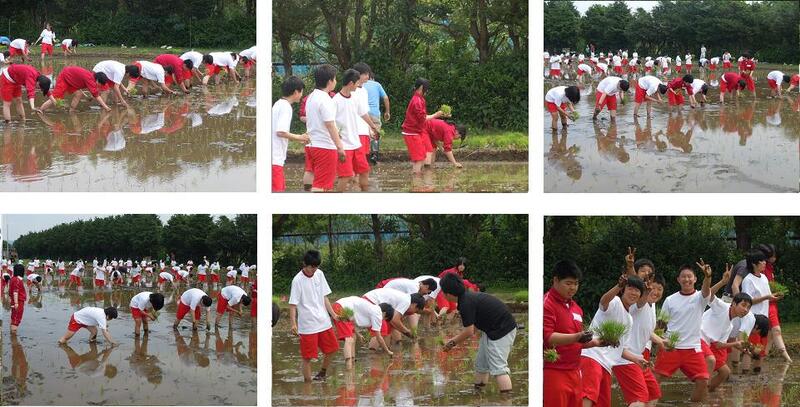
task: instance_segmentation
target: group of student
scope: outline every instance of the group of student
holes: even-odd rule
[[[501,300],[484,292],[481,286],[464,278],[466,259],[461,258],[454,267],[442,271],[438,276],[424,275],[412,279],[402,277],[386,279],[377,284],[376,288],[360,296],[348,296],[331,303],[328,297],[332,292],[323,272],[319,267],[322,261],[320,251],[310,250],[304,254],[303,267],[292,280],[289,301],[289,316],[292,334],[299,336],[299,344],[302,361],[302,373],[305,381],[324,380],[335,353],[339,350],[339,341],[343,341],[343,352],[346,368],[352,369],[356,353],[356,335],[361,339],[360,328],[370,332],[369,348],[393,356],[392,346],[401,342],[403,335],[415,341],[421,315],[429,315],[428,321],[450,321],[457,312],[464,328],[460,333],[444,342],[442,350],[447,352],[480,332],[479,346],[475,361],[475,388],[479,390],[488,384],[489,376],[495,376],[500,392],[511,392],[512,386],[507,360],[516,336],[517,324],[509,309]],[[315,376],[311,377],[311,360],[318,358],[320,349],[324,355],[321,368]],[[273,310],[273,327],[277,321]]]
[[[140,262],[116,260],[99,262],[96,258],[92,263],[94,274],[92,284],[95,289],[120,287],[147,288],[142,276],[150,276],[153,282],[148,286],[164,293],[165,284],[169,282],[172,289],[178,289],[183,283],[187,289],[182,293],[174,327],[191,311],[192,324],[195,329],[200,318],[201,305],[207,309],[206,328],[210,327],[210,307],[213,301],[202,289],[215,290],[220,282],[219,274],[220,270],[219,262],[210,262],[205,256],[196,271],[198,285],[204,288],[192,288],[192,277],[194,273],[194,264],[191,259],[184,265],[171,260],[156,263],[145,260]],[[11,303],[11,332],[15,335],[21,323],[28,294],[35,289],[40,293],[46,277],[50,274],[52,281],[66,280],[66,263],[61,260],[53,261],[48,259],[42,262],[35,258],[25,266],[22,262],[0,261],[2,276],[0,283],[0,296]],[[256,266],[242,263],[237,271],[232,265],[227,267],[226,282],[217,297],[216,326],[225,312],[231,312],[241,316],[241,304],[248,306],[252,299],[251,317],[255,318],[257,285],[254,273]],[[117,310],[114,306],[104,309],[88,307],[75,313],[70,321],[69,331],[60,342],[65,343],[78,329],[86,327],[94,338],[99,327],[109,342],[114,343],[106,329],[106,321],[117,317]],[[164,294],[143,291],[131,299],[131,312],[135,322],[135,334],[139,335],[141,325],[148,332],[148,320],[154,320],[164,304]],[[69,276],[68,289],[74,284],[80,288],[87,267],[82,260],[77,260]]]
[[[272,111],[272,192],[285,192],[284,166],[290,141],[304,143],[305,163],[303,179],[304,190],[318,192],[335,190],[341,192],[357,189],[366,192],[369,188],[370,162],[377,163],[382,124],[381,117],[386,121],[391,119],[389,99],[381,84],[375,81],[372,69],[365,62],[359,62],[343,72],[337,93],[337,68],[327,64],[319,66],[313,72],[315,89],[304,97],[304,81],[296,76],[288,76],[281,85],[281,98],[274,103]],[[465,126],[441,119],[450,116],[441,111],[428,115],[425,98],[430,85],[428,80],[420,78],[415,82],[413,95],[409,103],[402,126],[402,133],[414,174],[419,175],[424,167],[430,167],[435,161],[435,146],[440,145],[451,164],[457,168],[463,167],[454,157],[452,146],[453,140],[466,138],[467,130]],[[300,103],[299,119],[306,125],[304,133],[291,133],[292,107],[293,103]],[[380,112],[381,100],[385,109],[382,117]]]
[[[602,53],[597,57],[592,53],[587,62],[584,55],[545,55],[545,61],[550,63],[549,77],[557,79],[562,77],[561,63],[572,66],[571,61],[577,57],[576,77],[579,84],[570,86],[557,86],[550,89],[545,96],[546,107],[552,118],[551,129],[557,130],[559,118],[564,129],[568,126],[568,119],[577,120],[575,106],[580,100],[584,77],[590,77],[594,74],[600,80],[596,87],[593,120],[597,120],[598,115],[607,107],[612,121],[616,118],[617,98],[624,104],[624,95],[634,86],[635,98],[634,117],[638,117],[641,104],[647,103],[647,116],[651,117],[652,103],[667,103],[671,112],[674,107],[679,110],[688,101],[691,108],[708,103],[707,96],[710,88],[715,86],[719,58],[705,59],[705,46],[701,50],[700,66],[703,71],[708,67],[710,84],[692,75],[691,54],[686,54],[685,75],[680,56],[676,57],[675,78],[668,78],[674,72],[670,69],[671,57],[646,58],[645,66],[640,75],[638,54],[634,51],[632,59],[628,60],[627,50],[606,56]],[[739,58],[737,71],[730,71],[733,67],[730,53],[726,51],[723,55],[722,73],[718,82],[720,93],[720,103],[724,105],[726,92],[738,101],[740,91],[748,90],[756,98],[755,79],[754,75],[757,61],[751,54],[745,53]],[[788,85],[787,94],[800,86],[800,74],[788,75],[777,69],[768,73],[766,79],[771,92],[770,97],[782,97],[784,84]],[[662,67],[660,79],[654,66],[657,62]],[[613,71],[608,69],[608,63],[613,63]],[[621,66],[629,66],[626,71]],[[666,101],[661,97],[666,95]]]
[[[68,94],[74,94],[70,103],[70,111],[75,111],[87,91],[106,112],[111,110],[107,103],[111,93],[116,103],[128,107],[126,97],[131,97],[136,91],[136,85],[140,84],[143,95],[148,96],[151,87],[171,96],[179,93],[171,87],[174,82],[186,95],[194,82],[207,85],[212,76],[217,84],[221,81],[220,73],[224,70],[233,82],[239,82],[240,76],[236,71],[240,61],[244,67],[244,76],[249,77],[256,60],[256,46],[238,52],[213,52],[206,54],[191,50],[180,55],[170,54],[159,54],[153,61],[141,60],[133,61],[128,64],[113,60],[99,61],[91,70],[75,65],[66,65],[58,75],[53,89],[52,78],[39,72],[36,68],[30,65],[14,63],[17,56],[23,62],[28,61],[28,43],[23,39],[15,39],[9,46],[6,57],[0,60],[9,65],[0,69],[0,95],[3,101],[3,116],[6,124],[11,121],[11,106],[14,105],[23,122],[26,118],[21,89],[25,88],[31,110],[40,113],[55,105]],[[54,36],[48,25],[40,36],[43,58],[51,49]],[[46,100],[37,108],[34,101],[37,86]],[[78,44],[77,40],[67,39],[70,45],[65,47],[65,53],[73,53]],[[201,73],[200,66],[205,64],[205,73]],[[128,81],[127,87],[122,85],[126,77]]]
[[[774,278],[775,249],[773,245],[762,244],[734,266],[727,265],[721,279],[712,285],[712,267],[701,259],[696,265],[703,280],[700,292],[696,288],[697,276],[692,264],[679,267],[677,278],[680,290],[665,299],[658,313],[656,308],[666,288],[664,275],[657,273],[653,261],[635,258],[635,248],[625,258],[626,270],[600,299],[599,306],[589,328],[584,329],[582,308],[574,301],[582,278],[581,269],[571,260],[560,261],[554,266],[552,286],[544,296],[543,319],[543,348],[558,355],[544,360],[544,406],[611,406],[612,375],[614,375],[627,406],[655,406],[662,396],[659,383],[679,370],[694,384],[691,401],[700,402],[727,380],[740,363],[742,373],[760,373],[764,359],[772,347],[786,362],[792,363],[782,338],[777,305],[783,295],[770,291],[770,283]],[[615,321],[626,328],[618,344],[607,344],[595,333],[605,321]],[[715,294],[724,287],[724,293],[720,298]]]

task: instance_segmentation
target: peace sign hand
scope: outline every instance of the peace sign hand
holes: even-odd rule
[[[706,278],[711,277],[712,273],[711,265],[710,264],[706,264],[702,258],[700,258],[700,261],[695,263],[703,272]]]
[[[725,268],[725,272],[723,273],[722,280],[726,282],[728,282],[731,276],[733,267],[728,263],[726,263]]]
[[[628,247],[628,254],[625,256],[625,260],[628,266],[631,267],[633,266],[635,262],[635,258],[636,248],[634,247]]]

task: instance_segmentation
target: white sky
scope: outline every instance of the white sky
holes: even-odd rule
[[[597,4],[604,5],[609,5],[615,2],[613,1],[573,1],[574,5],[581,15],[585,15],[586,10],[593,5]],[[638,8],[642,8],[649,12],[654,7],[659,3],[656,1],[625,1],[632,13]]]

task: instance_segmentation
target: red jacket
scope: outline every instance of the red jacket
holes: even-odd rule
[[[415,92],[408,105],[404,121],[402,124],[402,131],[404,135],[420,135],[425,133],[425,126],[427,114],[425,97],[420,94]]]
[[[35,68],[29,65],[17,64],[12,64],[7,68],[7,72],[11,79],[16,85],[25,87],[29,99],[33,99],[35,96],[35,92],[37,83],[36,81],[40,74]]]

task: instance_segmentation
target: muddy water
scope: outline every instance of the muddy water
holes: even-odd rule
[[[140,94],[128,100],[131,110],[112,105],[112,112],[103,112],[95,102],[84,99],[75,114],[68,113],[68,107],[51,109],[42,116],[26,111],[28,120],[23,124],[13,120],[10,126],[0,124],[0,191],[105,191],[254,191],[256,169],[255,78],[236,85],[223,81],[220,85],[194,86],[188,95],[143,98]],[[43,73],[56,78],[64,64],[64,58],[59,57],[42,64],[36,57],[32,64]],[[116,58],[109,57],[70,57],[68,63],[91,69],[100,60]],[[42,104],[42,96],[37,91],[36,105]],[[124,56],[119,62],[128,63],[132,58]],[[151,60],[155,55],[140,58]],[[12,119],[18,118],[12,109]]]
[[[404,163],[384,162],[372,167],[372,171],[370,175],[370,192],[526,192],[528,188],[528,164],[516,162],[481,162],[465,161],[463,169],[456,169],[446,163],[437,163],[432,170],[424,170],[421,177],[412,176],[410,164]],[[285,167],[285,175],[287,192],[301,192],[304,165],[287,163]]]
[[[761,68],[756,73],[757,100],[748,92],[743,92],[737,104],[720,105],[718,87],[710,89],[708,96],[711,103],[694,110],[687,105],[670,113],[666,104],[654,104],[651,120],[647,119],[645,105],[641,107],[639,119],[633,117],[633,90],[626,97],[627,104],[618,106],[616,125],[610,122],[607,110],[600,114],[600,120],[594,123],[591,119],[594,105],[596,80],[586,86],[576,107],[581,117],[566,130],[552,134],[550,114],[543,108],[544,128],[544,183],[546,192],[797,192],[800,169],[798,142],[800,135],[800,97],[795,92],[790,99],[765,99],[769,93],[765,78],[770,69]],[[545,80],[545,92],[554,86],[573,85],[575,81],[557,81]],[[708,82],[713,78],[695,71],[693,75]],[[775,67],[789,73],[786,67]]]
[[[231,327],[225,314],[220,331],[191,330],[190,324],[184,320],[178,333],[172,330],[179,294],[167,293],[167,304],[156,321],[150,323],[151,333],[139,339],[134,337],[129,302],[135,291],[126,289],[110,291],[76,290],[50,287],[39,296],[30,296],[17,338],[9,338],[9,303],[3,303],[3,401],[14,405],[256,405],[256,383],[257,337],[254,323],[246,311],[244,319],[234,318]],[[119,318],[109,322],[110,333],[119,346],[109,348],[100,334],[96,345],[89,344],[87,330],[80,330],[66,346],[59,346],[56,341],[65,333],[71,313],[85,306],[107,307],[118,306]],[[218,292],[207,292],[215,299]]]
[[[667,405],[695,405],[729,407],[795,406],[800,404],[800,366],[780,363],[774,358],[768,360],[764,371],[757,375],[751,373],[743,374],[736,372],[727,383],[723,384],[718,390],[710,394],[706,403],[698,404],[691,404],[688,399],[693,389],[693,384],[678,373],[671,379],[661,383],[662,397],[657,405]],[[612,406],[621,407],[626,405],[619,389],[615,382],[612,392]]]
[[[300,369],[299,340],[290,333],[288,319],[283,315],[277,326],[273,328],[272,347],[273,380],[272,387],[272,405],[335,405],[344,406],[367,405],[401,405],[405,406],[426,405],[528,405],[528,332],[520,328],[512,351],[508,359],[513,387],[511,396],[500,395],[494,380],[478,395],[473,389],[473,377],[474,356],[477,351],[477,336],[447,353],[442,352],[435,339],[440,332],[438,328],[420,327],[418,333],[420,339],[413,343],[407,340],[393,348],[394,356],[373,353],[364,347],[362,343],[357,343],[355,368],[351,369],[345,367],[341,350],[335,355],[326,382],[304,383]],[[446,338],[458,333],[460,326],[457,321],[443,329]],[[519,323],[527,322],[527,314],[513,314]],[[312,361],[312,370],[319,368],[321,361]]]

